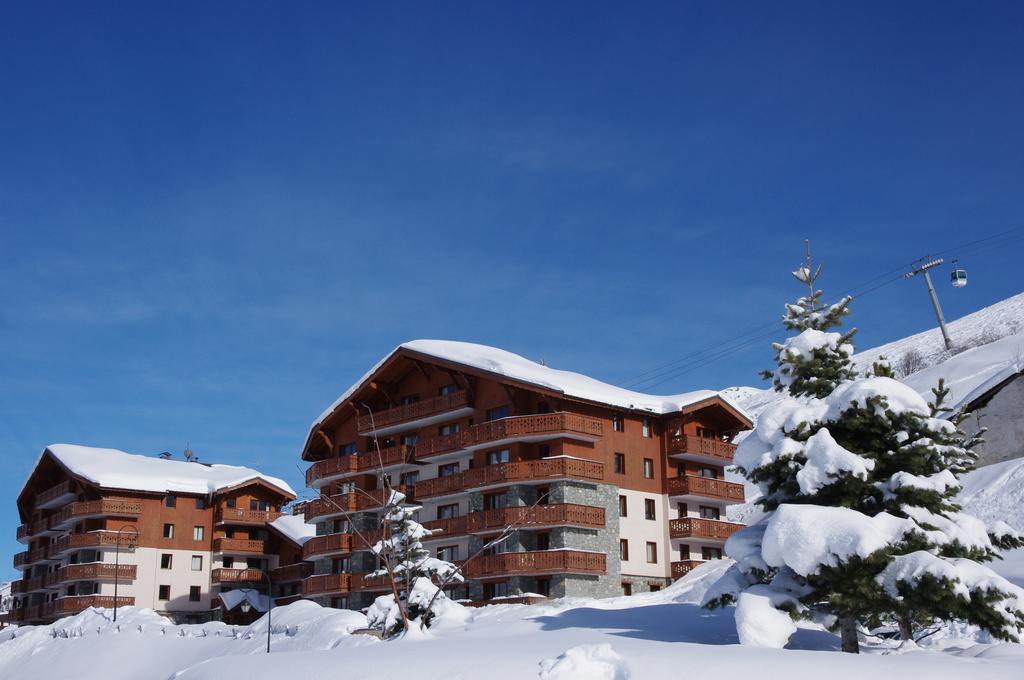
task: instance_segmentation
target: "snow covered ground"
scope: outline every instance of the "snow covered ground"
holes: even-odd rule
[[[121,608],[117,627],[106,610],[91,610],[48,626],[13,629],[0,633],[0,677],[30,680],[37,678],[218,680],[228,677],[262,678],[307,677],[359,679],[415,677],[419,680],[489,679],[610,680],[762,675],[770,668],[772,677],[819,680],[827,672],[831,680],[862,680],[864,676],[912,674],[936,680],[982,676],[988,680],[1019,679],[1024,662],[1024,645],[979,643],[972,635],[935,637],[927,648],[895,649],[890,642],[868,641],[861,656],[839,654],[837,637],[812,626],[800,627],[787,651],[739,646],[731,607],[709,612],[696,604],[728,563],[722,562],[704,565],[662,592],[602,600],[574,599],[535,606],[501,605],[472,610],[469,623],[433,631],[425,637],[388,642],[349,633],[366,621],[360,614],[321,608],[311,602],[299,602],[273,610],[272,655],[265,655],[265,618],[247,628],[213,624],[175,626],[148,610]]]

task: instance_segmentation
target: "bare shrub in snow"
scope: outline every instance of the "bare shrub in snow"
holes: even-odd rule
[[[911,348],[900,357],[896,368],[900,377],[906,377],[927,367],[927,363],[921,353],[915,348]]]

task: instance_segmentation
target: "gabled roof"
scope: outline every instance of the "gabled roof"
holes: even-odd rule
[[[48,454],[70,474],[103,488],[158,493],[209,494],[251,482],[265,483],[294,499],[295,493],[287,482],[246,467],[214,464],[210,465],[127,453],[119,450],[66,444],[54,444],[45,448],[32,472]]]
[[[326,409],[311,425],[310,434],[360,389],[386,364],[399,355],[445,361],[561,394],[567,397],[629,410],[650,412],[659,415],[677,412],[700,402],[720,400],[743,419],[750,420],[740,407],[731,403],[717,391],[703,390],[674,395],[660,396],[637,392],[611,385],[579,373],[551,368],[502,349],[473,343],[443,340],[416,340],[400,345],[375,365]]]
[[[316,535],[316,525],[306,522],[303,515],[282,515],[268,525],[275,530],[281,535],[300,547]]]

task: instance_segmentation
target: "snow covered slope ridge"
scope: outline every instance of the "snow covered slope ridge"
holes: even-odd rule
[[[473,343],[445,340],[414,340],[401,345],[379,362],[365,375],[347,390],[319,416],[312,426],[316,427],[344,402],[397,351],[403,349],[474,368],[563,393],[567,396],[624,408],[647,411],[658,414],[669,413],[714,396],[722,396],[718,391],[702,390],[675,395],[658,396],[633,391],[611,385],[579,373],[551,368],[502,349]]]

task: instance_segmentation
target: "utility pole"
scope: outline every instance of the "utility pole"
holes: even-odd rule
[[[943,338],[946,349],[949,350],[953,349],[951,341],[947,331],[943,314],[939,301],[928,270],[943,263],[944,259],[940,258],[928,261],[926,257],[920,260],[921,264],[911,271],[905,274],[905,278],[909,279],[919,274],[923,274],[931,299],[939,325]]]

